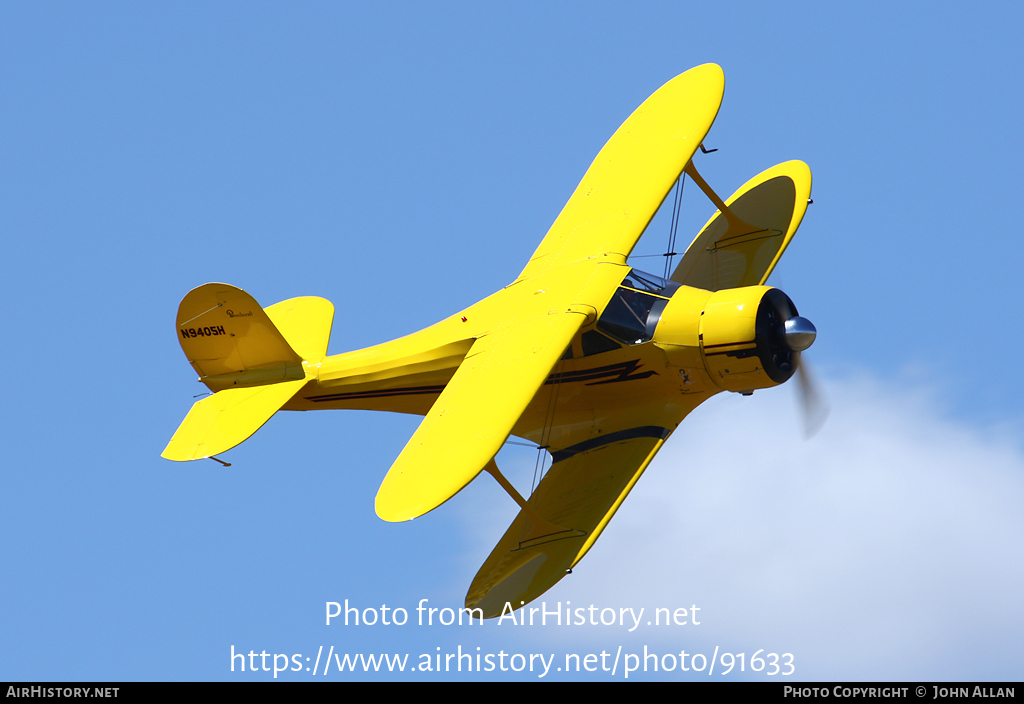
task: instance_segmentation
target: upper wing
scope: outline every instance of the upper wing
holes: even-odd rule
[[[532,276],[542,269],[600,253],[613,252],[628,256],[684,167],[699,147],[717,115],[724,91],[724,77],[720,66],[705,63],[672,79],[653,94],[622,124],[601,150],[519,278]]]
[[[579,313],[561,312],[531,318],[506,325],[476,340],[462,363],[387,474],[377,494],[375,505],[378,516],[387,521],[405,521],[426,513],[450,498],[472,480],[498,452],[514,426],[586,318]]]
[[[709,63],[681,74],[661,87],[634,112],[604,146],[521,275],[541,285],[533,294],[506,288],[508,300],[560,311],[588,308],[592,313],[601,311],[622,277],[615,267],[599,266],[593,255],[616,253],[623,263],[686,164],[690,161],[717,115],[724,88],[724,77],[719,66]],[[378,516],[389,521],[409,520],[437,507],[465,486],[493,458],[586,317],[577,312],[543,315],[525,314],[519,307],[491,311],[502,323],[478,339],[385,478],[375,500]],[[578,271],[550,269],[578,261]]]
[[[726,216],[717,211],[690,245],[672,276],[672,280],[685,285],[713,291],[745,286],[763,285],[781,257],[800,224],[808,203],[811,187],[811,171],[804,162],[794,160],[777,165],[751,178],[724,203],[743,225],[730,228]]]
[[[593,438],[552,453],[553,465],[528,501],[536,515],[554,526],[534,526],[527,511],[521,511],[477,573],[466,596],[466,607],[482,609],[485,618],[501,615],[507,601],[513,610],[541,595],[561,579],[590,549],[675,426],[674,421],[665,418],[667,427],[653,426],[636,427]]]

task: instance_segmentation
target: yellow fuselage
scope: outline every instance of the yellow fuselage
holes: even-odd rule
[[[754,348],[754,314],[767,287],[755,286],[716,293],[682,285],[669,296],[656,296],[667,301],[651,341],[625,345],[597,332],[597,319],[591,314],[513,429],[514,434],[546,447],[562,447],[587,438],[595,427],[608,430],[614,419],[628,418],[631,427],[663,424],[666,413],[678,423],[702,401],[723,390],[746,391],[776,385],[764,372],[757,356],[738,357],[728,352]],[[308,384],[285,405],[282,410],[352,409],[387,411],[425,415],[462,362],[477,336],[487,333],[480,326],[495,318],[494,313],[523,294],[512,289],[530,282],[518,282],[420,332],[375,346],[325,358],[310,373]],[[594,344],[584,345],[597,335],[607,342],[605,351],[594,352]],[[706,312],[718,311],[715,327]],[[624,278],[632,270],[621,264]]]

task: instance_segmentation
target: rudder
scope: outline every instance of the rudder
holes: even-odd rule
[[[303,363],[317,364],[325,354],[334,313],[333,305],[324,299],[315,297],[293,298],[263,309],[250,294],[239,288],[224,283],[209,283],[192,290],[182,299],[177,316],[178,338],[184,353],[202,381],[213,391],[305,378]]]
[[[163,458],[180,461],[205,458],[230,449],[251,436],[304,386],[308,378],[315,376],[314,366],[325,356],[335,309],[329,301],[316,297],[293,298],[263,309],[248,292],[228,284],[209,283],[192,290],[182,300],[176,317],[179,342],[189,362],[214,395],[196,402],[162,453]]]

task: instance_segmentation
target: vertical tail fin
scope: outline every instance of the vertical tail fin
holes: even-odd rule
[[[264,309],[245,291],[227,284],[211,283],[191,290],[180,303],[177,319],[179,341],[190,363],[214,394],[195,403],[161,455],[167,459],[182,461],[205,458],[230,449],[251,436],[315,374],[315,366],[325,357],[334,311],[333,305],[325,299],[314,297],[292,298]]]
[[[245,291],[227,284],[209,283],[192,290],[182,299],[177,316],[179,342],[187,358],[204,383],[213,390],[270,383],[304,378],[303,363],[317,364],[325,354],[334,313],[333,304],[321,298],[305,297],[287,300],[264,309]]]

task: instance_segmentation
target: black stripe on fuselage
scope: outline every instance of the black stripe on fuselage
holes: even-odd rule
[[[705,345],[703,346],[705,350],[710,349],[725,347],[740,346],[738,345],[756,344],[756,338],[755,340],[745,341],[730,343],[722,343],[710,345]]]
[[[438,394],[446,387],[443,385],[432,386],[410,387],[369,391],[341,393],[309,397],[305,399],[315,402],[338,401],[354,399],[384,398],[398,396],[429,394]]]
[[[592,382],[587,385],[596,385],[643,379],[658,373],[652,370],[633,374],[640,365],[638,359],[611,365],[585,370],[552,374],[545,380],[544,385],[573,382]],[[405,387],[368,391],[340,393],[306,397],[307,400],[317,403],[335,401],[382,398],[413,395],[438,394],[444,389],[446,385],[435,385],[433,386]]]
[[[590,439],[551,453],[553,464],[566,460],[577,454],[591,450],[620,441],[638,438],[648,438],[665,439],[669,434],[671,430],[657,426],[643,426],[635,428],[619,431]]]
[[[587,381],[592,383],[588,385],[613,383],[643,379],[658,373],[653,370],[632,374],[640,365],[639,358],[617,364],[584,370],[552,374],[546,379],[545,384],[555,384],[571,382]],[[604,381],[595,381],[599,379],[607,379]]]

